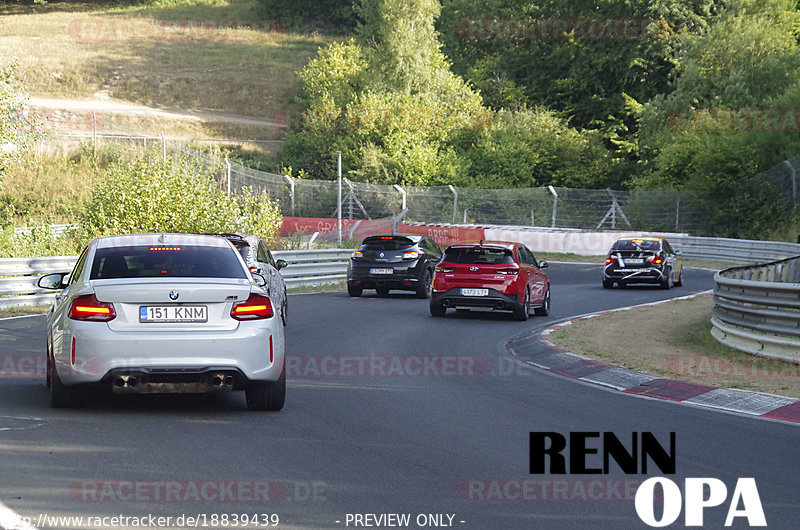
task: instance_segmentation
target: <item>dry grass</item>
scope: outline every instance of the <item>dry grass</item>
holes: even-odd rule
[[[268,30],[257,15],[255,0],[196,0],[192,2],[166,1],[111,8],[107,5],[66,2],[51,2],[44,6],[0,4],[4,28],[0,37],[0,57],[19,57],[27,89],[33,96],[66,98],[105,97],[165,108],[217,111],[270,119],[285,110],[296,87],[296,73],[326,40],[318,36]],[[186,24],[187,19],[197,26],[197,21],[216,27],[235,21],[255,24],[255,29],[201,30]]]
[[[800,365],[748,355],[720,344],[710,334],[710,317],[713,300],[710,296],[702,296],[688,300],[681,300],[603,315],[577,322],[550,334],[549,339],[562,348],[577,354],[663,377],[718,386],[758,391],[800,398]]]

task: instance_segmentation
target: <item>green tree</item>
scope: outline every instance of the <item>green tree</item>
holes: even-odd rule
[[[27,105],[28,97],[21,86],[21,82],[17,75],[17,71],[19,67],[17,60],[13,60],[5,66],[0,65],[0,183],[2,182],[7,166],[20,158],[24,152],[31,148],[33,140],[40,135],[40,123],[36,118],[28,113]]]

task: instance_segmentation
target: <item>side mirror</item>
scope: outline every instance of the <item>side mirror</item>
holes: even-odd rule
[[[540,261],[539,264],[539,268],[542,269],[547,268],[549,267],[549,263],[546,261]]]
[[[61,290],[67,287],[65,280],[68,277],[70,273],[54,273],[46,275],[40,278],[37,283],[38,286],[45,289]]]
[[[282,259],[278,259],[277,261],[276,259],[276,269],[279,270],[280,270],[288,266],[288,262]]]
[[[676,256],[681,256],[682,254],[681,250],[675,250],[674,252]]]

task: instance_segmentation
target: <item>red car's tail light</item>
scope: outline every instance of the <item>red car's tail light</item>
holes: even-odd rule
[[[513,268],[507,268],[505,269],[498,269],[495,271],[499,274],[508,275],[516,275],[519,273],[519,269]]]
[[[454,272],[455,269],[453,267],[443,266],[440,265],[435,267],[435,272],[440,273],[449,273]]]
[[[415,259],[416,259],[421,256],[421,253],[417,251],[407,251],[409,252],[404,252],[403,257],[404,260]]]
[[[363,257],[363,253],[361,250],[357,250],[352,253],[351,258],[357,259],[361,259]]]
[[[274,313],[269,297],[263,295],[252,293],[246,301],[235,303],[231,311],[231,317],[237,320],[251,320],[271,318]]]
[[[116,318],[116,313],[112,303],[100,302],[93,293],[90,295],[84,295],[74,298],[70,306],[68,317],[73,320],[87,321],[106,322],[110,321]]]

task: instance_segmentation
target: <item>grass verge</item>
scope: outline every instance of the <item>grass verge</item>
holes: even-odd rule
[[[711,336],[710,315],[714,300],[709,295],[686,300],[676,300],[653,306],[648,306],[607,314],[576,322],[550,334],[548,338],[559,347],[579,355],[658,376],[703,384],[763,392],[800,398],[800,365],[750,355],[723,345]]]

